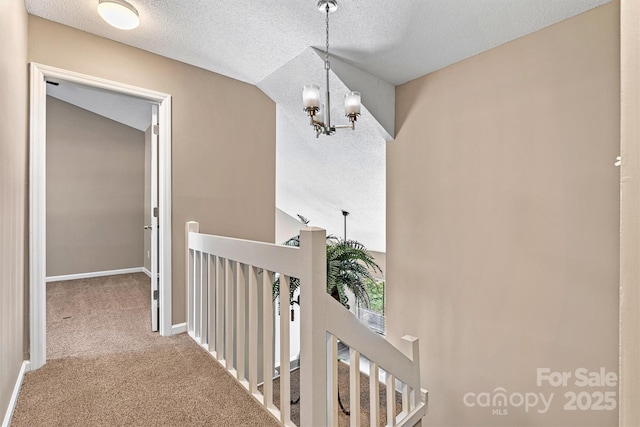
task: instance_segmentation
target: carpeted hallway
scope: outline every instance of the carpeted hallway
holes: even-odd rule
[[[15,427],[27,426],[278,426],[212,358],[185,334],[166,338],[150,331],[150,285],[148,277],[142,273],[51,283],[47,285],[47,364],[40,370],[26,374],[11,424]]]

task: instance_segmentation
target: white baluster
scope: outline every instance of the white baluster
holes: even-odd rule
[[[370,427],[379,427],[380,413],[379,386],[379,368],[377,363],[370,361],[369,366],[370,395]]]
[[[188,299],[187,304],[187,330],[190,337],[195,338],[195,320],[194,299],[195,283],[194,279],[195,257],[195,251],[188,249],[186,269],[188,294],[187,299]]]
[[[217,359],[221,362],[223,366],[226,366],[224,347],[224,335],[225,331],[224,324],[224,301],[225,279],[225,267],[226,263],[224,258],[217,256],[216,259],[216,308],[215,312],[216,320],[216,348]]]
[[[289,277],[281,274],[279,287],[280,291],[280,403],[281,421],[284,426],[290,423],[290,404],[291,402],[290,393],[290,322],[288,314],[289,308],[289,298],[290,286]]]
[[[237,262],[236,267],[237,271],[236,284],[236,361],[237,379],[242,383],[246,381],[245,370],[245,364],[246,360],[245,349],[245,327],[246,323],[245,318],[246,288],[246,276],[245,271],[246,265]],[[248,389],[248,384],[244,384],[245,385]]]
[[[401,392],[401,402],[402,409],[400,414],[399,417],[401,419],[408,415],[410,411],[409,391],[409,387],[406,383],[402,383]]]
[[[236,376],[236,372],[234,364],[234,350],[233,346],[234,332],[234,275],[235,262],[226,259],[225,262],[225,341],[225,359],[227,363],[226,368],[233,376]]]
[[[338,361],[337,338],[333,335],[329,333],[327,343],[328,348],[327,353],[328,354],[327,361],[327,368],[329,383],[327,386],[328,390],[328,397],[327,401],[328,407],[328,419],[331,420],[330,425],[333,426],[338,426],[338,410],[339,406],[338,399]]]
[[[249,332],[248,342],[249,374],[249,392],[257,398],[258,359],[257,355],[258,347],[258,290],[257,269],[253,266],[249,266],[248,273],[249,301],[248,305],[249,311],[248,315],[249,323],[248,334]]]
[[[207,342],[208,335],[207,326],[208,302],[207,285],[208,279],[207,274],[208,254],[204,253],[201,253],[200,260],[200,268],[199,270],[200,278],[200,342],[203,347],[208,350],[208,340]]]
[[[209,255],[207,265],[207,276],[208,312],[207,310],[208,318],[208,340],[207,338],[209,352],[217,359],[217,353],[215,350],[215,327],[216,303],[215,299],[216,293],[216,289],[215,284],[216,280],[216,257],[213,255]]]
[[[201,345],[201,302],[201,264],[202,252],[197,251],[195,255],[194,278],[194,296],[195,318],[195,327],[194,334],[197,342]]]
[[[387,426],[391,427],[396,426],[396,420],[395,409],[396,404],[395,385],[395,377],[388,372],[386,372],[386,385],[387,407]]]
[[[360,353],[356,350],[350,347],[350,427],[360,427]]]
[[[187,329],[190,336],[194,337],[195,313],[193,303],[194,305],[194,291],[195,287],[194,280],[194,251],[190,250],[189,239],[189,232],[199,232],[199,223],[191,221],[185,223],[185,242],[186,254],[185,267],[186,281],[188,290],[187,313]]]
[[[262,275],[263,299],[263,317],[262,321],[263,327],[263,375],[264,379],[263,384],[264,405],[269,409],[273,408],[273,385],[274,363],[274,339],[273,335],[274,319],[274,303],[271,297],[272,293],[272,273],[264,269]]]

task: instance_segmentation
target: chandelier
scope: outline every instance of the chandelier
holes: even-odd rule
[[[360,114],[361,106],[361,96],[359,92],[352,91],[346,94],[344,98],[344,103],[345,115],[349,120],[350,124],[346,125],[331,125],[329,78],[330,65],[329,58],[329,14],[337,10],[337,0],[318,0],[318,7],[319,11],[326,13],[326,45],[324,66],[326,74],[326,105],[321,103],[320,94],[320,88],[316,85],[307,85],[303,86],[303,100],[304,110],[310,118],[310,123],[316,132],[316,138],[321,134],[328,135],[334,134],[337,129],[347,128],[348,129],[355,129],[355,122]]]

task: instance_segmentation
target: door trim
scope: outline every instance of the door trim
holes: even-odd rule
[[[32,62],[30,66],[30,143],[29,166],[29,295],[30,341],[30,370],[38,369],[46,363],[46,175],[46,79],[50,78],[72,82],[137,97],[159,104],[159,175],[158,179],[160,220],[159,225],[160,292],[160,335],[167,336],[172,335],[171,303],[172,299],[171,264],[171,111],[171,95],[117,82]]]
[[[620,78],[621,90],[620,154],[621,156],[620,181],[620,302],[619,335],[619,426],[635,426],[640,424],[640,345],[638,337],[640,336],[640,265],[638,261],[640,256],[640,131],[638,124],[640,114],[640,52],[638,48],[640,41],[640,6],[638,1],[624,0],[620,2],[621,72]]]

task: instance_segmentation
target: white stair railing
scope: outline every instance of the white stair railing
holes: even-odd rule
[[[291,422],[289,319],[283,312],[279,324],[275,326],[275,305],[272,298],[272,286],[277,273],[280,278],[280,295],[289,295],[289,277],[300,278],[300,426],[338,426],[338,340],[350,347],[350,426],[360,426],[360,366],[361,356],[369,360],[370,400],[370,426],[380,426],[379,399],[380,371],[384,372],[387,402],[387,426],[413,426],[426,414],[426,395],[420,387],[420,368],[417,338],[404,336],[402,352],[366,326],[326,293],[326,232],[318,228],[301,229],[300,248],[201,234],[198,222],[186,222],[187,327],[189,335],[208,352],[282,425],[295,425]],[[275,368],[281,366],[279,381],[280,396],[279,409],[273,402]],[[278,326],[280,334],[280,361],[274,361],[273,333]],[[401,411],[396,413],[396,390],[401,394]]]

